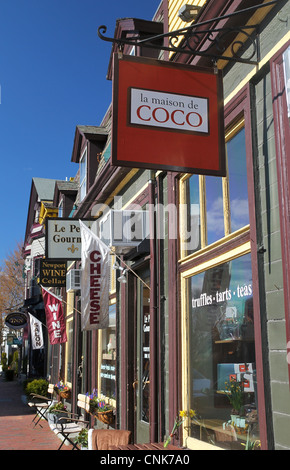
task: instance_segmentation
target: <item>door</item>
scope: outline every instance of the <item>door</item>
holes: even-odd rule
[[[134,386],[135,396],[135,423],[136,437],[135,442],[140,443],[149,442],[149,409],[150,397],[149,393],[150,387],[149,388],[150,378],[149,374],[150,356],[150,345],[149,341],[150,335],[150,313],[149,308],[150,290],[138,279],[137,286],[137,298],[136,347],[136,366]],[[150,280],[148,271],[145,271],[137,274],[144,280],[147,285],[150,285]]]

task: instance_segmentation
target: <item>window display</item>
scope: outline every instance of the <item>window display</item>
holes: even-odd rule
[[[143,288],[142,320],[141,327],[142,328],[141,335],[141,366],[142,388],[140,392],[141,394],[140,398],[141,416],[142,421],[149,423],[149,389],[150,353],[150,311],[149,306],[150,292],[148,288]]]
[[[101,391],[101,395],[110,398],[115,399],[116,375],[116,308],[116,304],[109,305],[109,328],[102,330],[102,360],[100,365]]]
[[[252,276],[251,263],[251,255],[249,253],[240,257],[219,265],[193,276],[189,280],[190,303],[189,308],[189,356],[188,361],[190,368],[189,389],[189,408],[195,410],[198,417],[192,425],[190,432],[191,436],[225,447],[234,448],[239,448],[250,439],[257,442],[259,438],[259,431],[257,419],[257,404],[255,358]]]

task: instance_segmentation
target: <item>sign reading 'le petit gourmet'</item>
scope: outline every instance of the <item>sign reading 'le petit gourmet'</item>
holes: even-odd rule
[[[46,251],[46,260],[48,261],[73,260],[77,260],[81,258],[81,238],[79,222],[78,220],[59,218],[46,218],[46,241],[45,245]],[[84,224],[91,228],[93,227],[94,219],[83,220]]]
[[[118,166],[183,172],[221,176],[225,176],[225,151],[222,78],[221,72],[213,68],[204,68],[137,57],[127,56],[120,57],[115,53],[114,58],[113,90],[112,164]]]

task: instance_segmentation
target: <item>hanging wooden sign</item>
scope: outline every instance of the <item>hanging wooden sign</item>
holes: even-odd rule
[[[112,164],[118,166],[185,172],[221,176],[225,176],[225,148],[223,106],[222,75],[220,71],[163,61],[125,56],[120,57],[115,53],[114,58],[113,88]]]

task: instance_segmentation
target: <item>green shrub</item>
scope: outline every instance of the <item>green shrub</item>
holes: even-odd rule
[[[35,379],[30,382],[27,383],[25,389],[25,393],[28,397],[31,393],[33,393],[47,397],[48,387],[48,382],[44,379]]]
[[[7,354],[4,352],[2,352],[1,359],[2,370],[5,371],[7,368],[8,370],[7,359]]]
[[[18,360],[19,356],[18,351],[17,349],[13,354],[13,360],[12,358],[11,368],[14,370],[15,374],[18,374]]]

